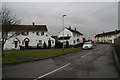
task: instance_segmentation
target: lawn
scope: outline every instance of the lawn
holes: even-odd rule
[[[68,48],[63,50],[61,49],[47,49],[33,50],[10,50],[4,51],[5,56],[1,59],[4,59],[2,60],[4,65],[4,63],[12,63],[16,62],[27,61],[40,58],[47,58],[60,55],[63,54],[64,54],[76,51],[81,50],[81,48],[72,48],[74,49],[70,48]]]

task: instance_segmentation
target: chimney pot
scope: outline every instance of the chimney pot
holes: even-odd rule
[[[71,29],[71,26],[69,26],[69,29]]]
[[[76,32],[76,27],[75,30]]]

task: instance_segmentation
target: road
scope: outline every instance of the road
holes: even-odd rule
[[[93,49],[89,50],[81,50],[77,52],[68,54],[66,55],[61,56],[50,59],[36,61],[24,63],[11,65],[4,65],[3,68],[3,78],[32,78],[36,79],[45,78],[118,78],[119,76],[117,70],[114,65],[114,61],[112,51],[111,46],[107,44],[97,44]]]

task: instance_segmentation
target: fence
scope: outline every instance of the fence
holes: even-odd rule
[[[119,69],[120,69],[120,36],[115,39],[114,47],[116,59]]]

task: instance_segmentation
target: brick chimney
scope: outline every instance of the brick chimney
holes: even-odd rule
[[[69,26],[69,29],[71,29],[71,26]]]
[[[35,26],[35,22],[32,22],[33,26]]]

